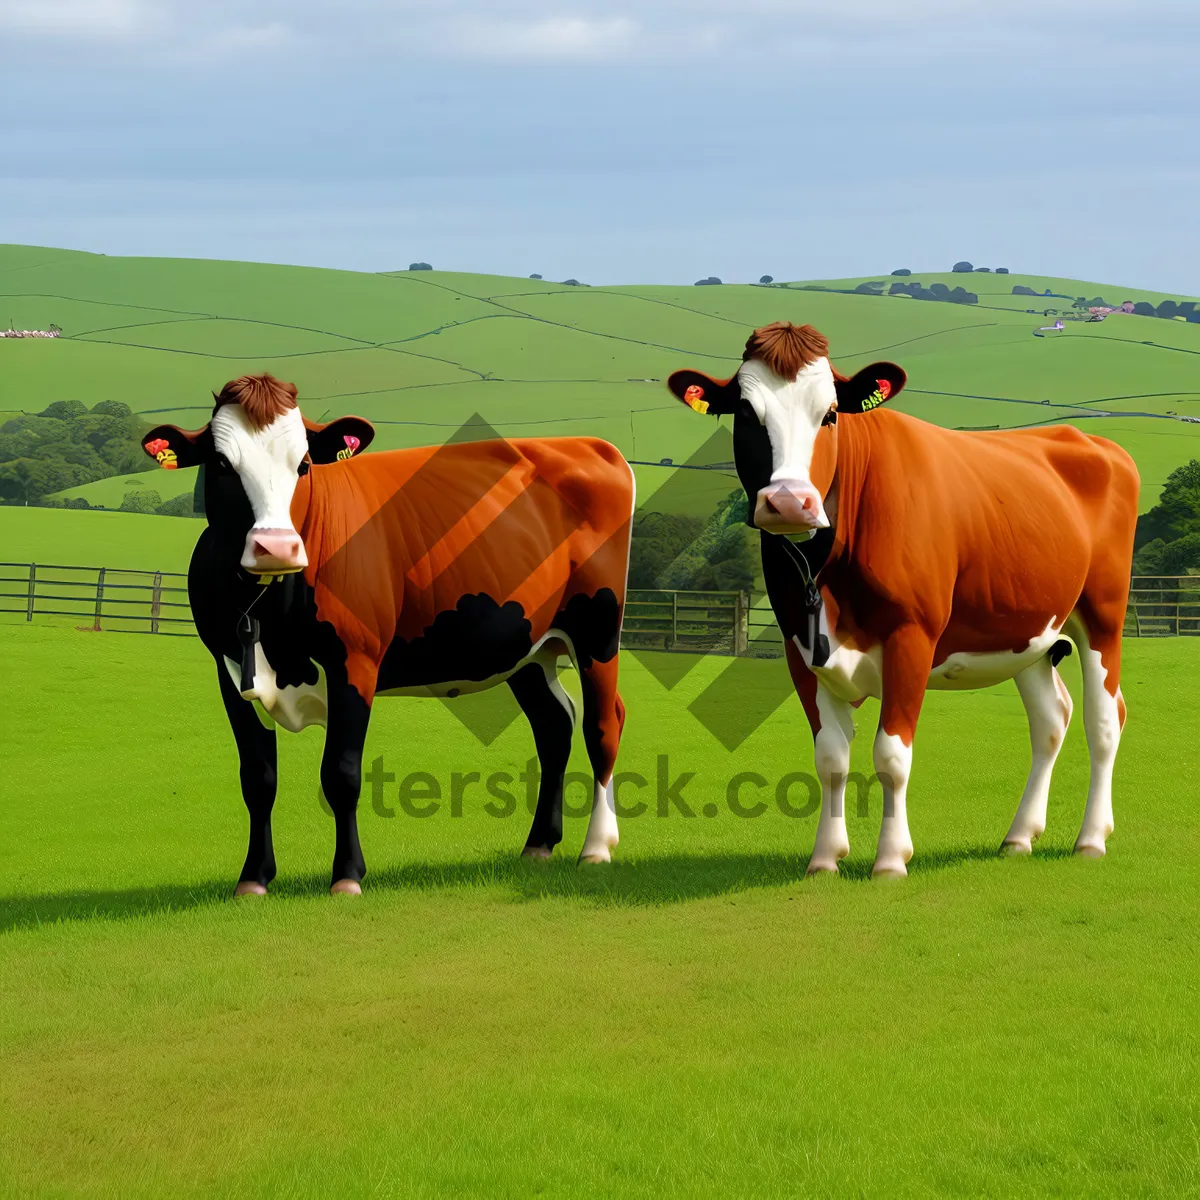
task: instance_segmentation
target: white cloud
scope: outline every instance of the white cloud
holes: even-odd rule
[[[142,34],[157,23],[158,13],[143,0],[0,0],[0,28],[35,36],[59,38],[102,37],[120,37]]]
[[[627,17],[596,19],[574,16],[555,16],[537,20],[498,20],[494,18],[472,17],[452,22],[447,29],[446,48],[472,57],[558,60],[607,58],[633,49],[640,30],[639,24]]]
[[[411,49],[435,58],[512,60],[517,62],[608,61],[677,62],[681,54],[751,63],[787,63],[834,70],[857,54],[903,63],[952,61],[956,56],[1020,52],[1054,45],[1073,55],[1102,40],[1116,53],[1149,47],[1160,53],[1176,53],[1200,27],[1197,10],[1182,8],[1177,0],[1088,0],[1087,21],[1081,24],[1076,10],[1041,0],[851,0],[617,0],[200,0],[0,0],[0,28],[9,47],[26,39],[66,41],[125,40],[133,49],[180,59],[195,59],[203,49],[255,52],[305,46],[312,57],[363,58]]]

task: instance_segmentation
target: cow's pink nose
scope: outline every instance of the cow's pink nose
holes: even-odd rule
[[[829,523],[824,511],[820,496],[812,485],[801,481],[779,481],[761,489],[757,495],[754,524],[761,529],[781,533],[804,532],[827,527]]]
[[[295,572],[307,567],[307,559],[302,538],[293,530],[269,529],[252,529],[248,535],[242,565],[248,572],[260,574],[279,574]]]

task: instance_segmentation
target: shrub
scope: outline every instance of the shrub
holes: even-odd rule
[[[1143,301],[1135,303],[1133,311],[1135,315],[1152,316],[1156,316],[1156,311],[1153,305]]]
[[[66,498],[63,503],[63,507],[67,509],[78,510],[85,510],[90,509],[90,505],[86,498],[80,496]]]
[[[566,286],[582,286],[578,280],[574,278],[569,278],[561,282]]]
[[[722,280],[719,277],[711,276],[706,278],[695,281],[695,286],[716,285],[722,284]]]
[[[1015,295],[1030,296],[1037,296],[1040,294],[1032,288],[1026,285],[1013,285],[1011,294]]]
[[[158,516],[190,517],[195,515],[193,508],[193,493],[189,491],[180,494],[173,498],[158,505],[154,510]]]
[[[971,273],[974,269],[971,263],[965,260],[955,263],[952,269],[952,273]]]
[[[1000,267],[995,269],[995,273],[1000,274],[1006,274],[1006,275],[1010,273],[1009,268],[1005,267]]]
[[[415,262],[410,264],[408,269],[411,271],[426,270],[432,270],[431,264],[424,262]]]
[[[857,294],[882,295],[883,281],[872,281],[861,283],[855,287],[854,292]]]
[[[542,280],[543,276],[537,273],[529,274],[529,278],[533,280]]]
[[[79,417],[87,413],[87,407],[80,400],[65,400],[53,402],[38,415],[58,420],[71,420]]]
[[[978,273],[990,273],[991,269],[986,267],[975,267],[974,271]]]
[[[112,400],[104,400],[94,405],[90,412],[94,415],[105,416],[121,419],[128,419],[133,415],[129,406],[123,402]]]
[[[158,492],[152,489],[141,489],[126,492],[118,511],[135,513],[154,514],[162,502],[161,497]]]
[[[891,271],[891,276],[911,276],[912,273],[910,269],[902,268]]]

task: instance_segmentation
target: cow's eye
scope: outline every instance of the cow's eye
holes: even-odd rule
[[[299,464],[298,469],[298,476],[303,477],[309,472],[310,464],[307,459],[303,459]]]

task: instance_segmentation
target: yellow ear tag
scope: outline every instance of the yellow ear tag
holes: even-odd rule
[[[704,398],[704,390],[701,386],[694,384],[686,388],[683,398],[685,403],[695,411],[701,414],[707,414],[710,405]]]
[[[178,468],[177,454],[174,450],[168,448],[158,452],[155,457],[159,464],[163,469],[172,470]]]

